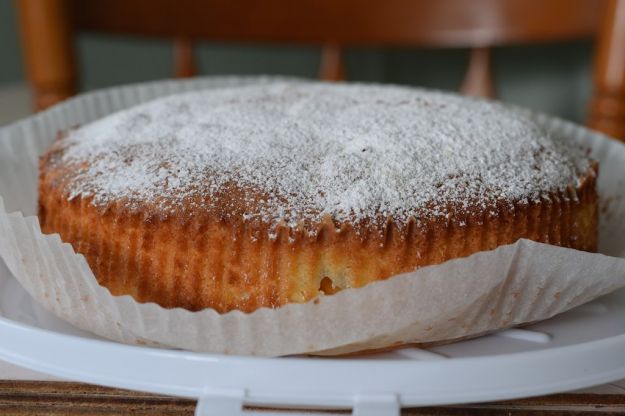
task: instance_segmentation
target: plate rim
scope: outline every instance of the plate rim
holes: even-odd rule
[[[514,399],[577,389],[625,378],[625,334],[544,350],[514,352],[498,355],[463,357],[439,361],[395,360],[316,358],[284,357],[276,358],[224,355],[123,344],[108,340],[91,339],[25,324],[0,315],[0,334],[13,335],[16,342],[40,339],[40,345],[62,344],[74,350],[92,350],[92,355],[110,354],[138,356],[142,355],[149,361],[154,359],[198,363],[206,370],[221,372],[228,367],[250,366],[262,370],[267,366],[278,367],[280,374],[302,370],[310,371],[312,366],[324,366],[323,374],[333,373],[338,376],[345,372],[360,374],[385,370],[403,377],[390,392],[388,388],[381,391],[362,390],[361,393],[389,393],[397,395],[402,406],[423,406]],[[252,405],[289,406],[311,406],[317,408],[351,408],[359,390],[357,386],[344,388],[342,392],[297,393],[296,390],[284,391],[286,384],[293,386],[293,378],[276,382],[274,375],[268,374],[247,384],[242,379],[239,385],[221,385],[208,382],[194,387],[126,379],[123,375],[116,376],[90,373],[88,369],[62,367],[58,362],[52,363],[6,347],[4,343],[0,343],[0,358],[17,365],[67,379],[109,386],[196,399],[207,394],[220,394],[226,391],[241,391],[245,393],[244,403]],[[491,374],[495,366],[506,365],[508,379],[514,378],[509,367],[516,367],[522,374],[530,366],[540,363],[557,367],[601,353],[605,356],[621,355],[622,359],[618,365],[611,365],[598,371],[580,369],[573,378],[552,377],[550,381],[540,382],[541,375],[552,373],[553,368],[542,367],[542,371],[532,370],[534,382],[509,383],[501,388],[482,389],[482,393],[469,389],[466,393],[441,391],[437,394],[431,390],[420,392],[399,385],[405,381],[407,369],[430,373],[455,371],[454,367],[464,367],[466,372],[480,367]],[[272,378],[270,390],[258,383],[262,380],[266,383]],[[272,393],[272,389],[281,393]]]

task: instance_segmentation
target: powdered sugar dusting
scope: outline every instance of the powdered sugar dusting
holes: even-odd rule
[[[317,221],[328,214],[338,221],[391,217],[401,224],[412,218],[450,216],[460,206],[471,204],[491,205],[500,201],[519,201],[539,198],[548,192],[565,189],[586,172],[590,164],[585,150],[550,136],[526,116],[500,104],[473,100],[448,94],[391,86],[309,83],[284,83],[193,92],[166,97],[114,114],[69,133],[59,144],[64,150],[60,162],[76,166],[69,187],[70,197],[91,197],[93,204],[102,205],[121,200],[130,205],[149,201],[165,213],[187,209],[190,203],[210,205],[227,201],[239,207],[231,213],[275,225],[282,222],[290,226]]]

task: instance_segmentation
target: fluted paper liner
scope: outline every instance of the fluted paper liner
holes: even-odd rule
[[[98,284],[85,259],[55,235],[42,235],[36,215],[37,181],[37,159],[52,141],[59,130],[89,122],[110,113],[156,97],[182,91],[273,81],[277,78],[220,77],[160,82],[111,89],[79,96],[45,112],[0,129],[0,255],[16,278],[35,299],[56,315],[78,327],[116,341],[218,353],[271,356],[305,353],[337,354],[409,343],[431,343],[469,337],[528,322],[542,320],[625,286],[625,146],[581,127],[539,114],[531,114],[554,135],[563,135],[574,142],[584,142],[592,146],[594,157],[600,161],[599,191],[601,196],[600,255],[523,240],[486,252],[424,268],[357,289],[351,289],[305,304],[290,304],[275,310],[263,308],[249,314],[235,311],[221,315],[210,309],[194,313],[181,309],[165,309],[155,304],[140,304],[128,296],[115,297]]]

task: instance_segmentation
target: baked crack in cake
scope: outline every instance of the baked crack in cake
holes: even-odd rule
[[[508,244],[522,238],[588,251],[597,249],[597,165],[589,158],[587,149],[549,133],[525,114],[495,102],[479,101],[454,95],[393,86],[310,83],[282,83],[177,94],[148,102],[61,134],[40,161],[39,216],[44,233],[57,233],[85,257],[99,282],[116,295],[130,295],[140,302],[154,302],[168,308],[254,311],[259,308],[303,302],[347,288],[355,288],[405,272]]]

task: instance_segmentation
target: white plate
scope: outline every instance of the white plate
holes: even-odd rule
[[[509,330],[495,335],[428,349],[407,348],[390,353],[338,359],[299,357],[272,359],[215,355],[123,345],[104,340],[74,328],[40,308],[21,287],[0,260],[0,358],[18,365],[64,378],[111,386],[202,399],[197,414],[241,414],[242,404],[320,408],[354,408],[354,414],[393,414],[401,406],[415,406],[487,401],[539,395],[586,387],[625,378],[625,289],[549,320],[523,329]]]

